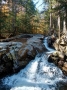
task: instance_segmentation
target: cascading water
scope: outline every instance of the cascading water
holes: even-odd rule
[[[48,42],[46,41],[48,41],[48,37],[47,36],[44,40],[44,44],[46,48],[46,49],[49,51],[45,53],[52,53],[56,51],[48,46]]]
[[[48,38],[47,36],[44,40],[44,44],[48,51],[55,51],[55,50],[48,47],[48,41],[47,43],[48,39]]]
[[[42,54],[42,55],[39,56],[39,55],[36,56],[34,60],[33,60],[27,65],[25,69],[23,69],[17,74],[15,74],[11,76],[6,77],[2,79],[3,85],[4,86],[11,87],[8,89],[9,88],[4,89],[0,89],[1,90],[59,90],[57,87],[57,83],[61,82],[65,82],[67,81],[67,77],[64,76],[61,70],[52,63],[49,63],[48,60],[48,56],[46,54]],[[46,44],[47,42],[48,41],[44,40],[45,41],[44,43],[48,50],[48,44]]]

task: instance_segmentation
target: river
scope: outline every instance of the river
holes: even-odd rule
[[[45,46],[48,50],[48,52],[44,52],[44,53],[40,55],[38,54],[33,61],[32,59],[31,62],[23,69],[19,71],[21,72],[18,72],[18,73],[11,76],[5,77],[2,79],[1,78],[0,86],[0,90],[67,90],[67,84],[66,86],[67,78],[67,77],[63,75],[62,71],[56,66],[52,63],[49,63],[48,60],[49,54],[54,52],[55,50],[48,47],[47,38],[47,36],[44,41],[44,44]]]

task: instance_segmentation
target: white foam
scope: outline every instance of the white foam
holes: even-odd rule
[[[55,50],[49,47],[47,42],[48,38],[47,36],[44,40],[44,44],[47,50],[51,52],[47,52],[50,53],[52,52],[52,54]]]
[[[13,90],[41,90],[41,88],[37,87],[28,87],[22,86],[24,87],[17,87],[10,89]]]
[[[42,90],[40,89],[45,88],[44,90],[54,90],[56,88],[54,87],[50,88],[50,87],[48,86],[53,85],[55,86],[57,82],[66,80],[64,79],[63,78],[64,74],[63,76],[62,71],[53,64],[50,64],[48,63],[46,55],[44,55],[40,57],[36,57],[35,60],[31,61],[27,66],[27,67],[19,72],[19,73],[9,77],[5,77],[7,78],[3,79],[3,82],[4,84],[12,87],[11,90],[39,90],[37,89]],[[55,88],[53,89],[51,88]]]
[[[62,81],[63,82],[67,81],[67,77],[65,77],[60,69],[53,64],[48,62],[48,56],[43,54],[43,56],[42,54],[39,58],[38,56],[27,65],[25,69],[23,69],[17,74],[15,74],[11,76],[7,77],[2,80],[4,85],[11,86],[11,90],[55,90],[56,84],[58,82]]]

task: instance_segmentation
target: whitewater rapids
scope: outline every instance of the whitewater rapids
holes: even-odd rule
[[[45,53],[41,54],[43,55],[37,55],[34,60],[33,60],[23,69],[18,73],[11,76],[6,77],[2,79],[3,85],[11,88],[9,90],[58,90],[57,87],[57,83],[61,82],[65,82],[67,81],[67,77],[63,75],[62,71],[52,63],[49,63],[48,60],[48,55]],[[46,39],[44,42],[44,45],[46,45],[47,49],[49,49],[48,45]],[[47,50],[51,52],[53,49],[51,49],[49,50]],[[9,89],[5,89],[7,90]]]

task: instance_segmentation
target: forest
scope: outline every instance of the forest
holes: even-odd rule
[[[43,9],[40,13],[36,8],[36,5],[38,2],[34,4],[32,0],[3,0],[5,1],[0,0],[0,37],[3,38],[8,38],[8,37],[17,35],[21,33],[30,33],[28,34],[33,33],[33,34],[37,33],[40,33],[46,35],[53,34],[53,33],[59,37],[60,37],[60,33],[61,34],[63,33],[61,32],[66,33],[67,23],[67,1],[65,0],[43,0],[44,5]],[[47,7],[46,9],[45,5],[47,5]]]
[[[10,37],[12,34],[14,36],[19,34],[22,33],[44,33],[44,27],[45,29],[44,24],[45,23],[44,18],[42,20],[41,15],[42,14],[38,14],[40,13],[35,9],[35,6],[32,0],[4,0],[5,3],[1,3],[3,1],[1,0],[0,2],[0,37]]]

